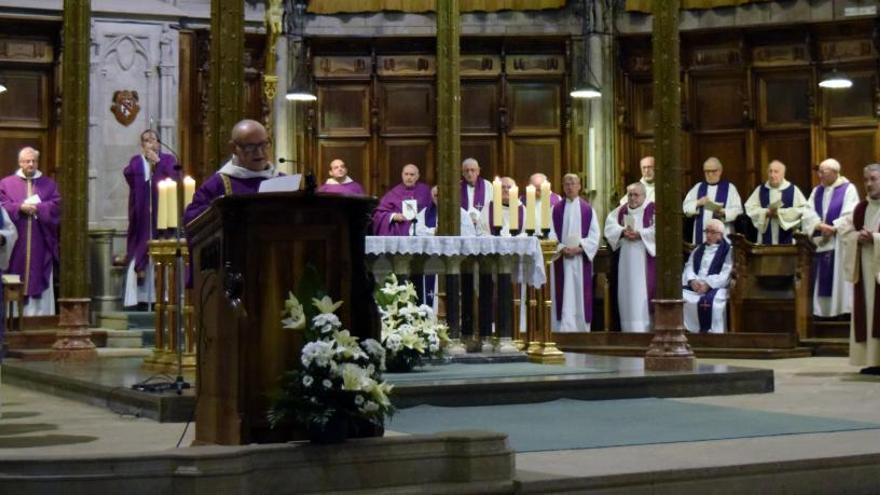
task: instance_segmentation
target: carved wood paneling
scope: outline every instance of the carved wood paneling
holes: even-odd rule
[[[743,109],[742,105],[744,89],[743,85],[744,80],[739,74],[729,77],[695,77],[691,79],[691,106],[692,124],[696,130],[712,130],[740,128],[743,123]]]
[[[877,86],[877,71],[851,72],[847,74],[853,82],[853,86],[845,91],[821,90],[825,111],[825,124],[830,126],[841,125],[866,124],[871,125],[876,122],[875,113],[874,96]]]
[[[54,59],[54,48],[52,42],[47,39],[7,38],[0,38],[0,62],[13,62],[49,64],[53,63]]]
[[[498,85],[495,81],[483,82],[469,81],[461,84],[461,133],[466,134],[494,134],[498,132],[498,110],[499,104]]]
[[[508,74],[512,76],[560,75],[565,73],[565,58],[561,55],[508,55],[506,58],[506,69]]]
[[[760,158],[756,172],[755,185],[766,180],[767,165],[773,160],[779,160],[786,165],[786,179],[798,186],[807,196],[812,187],[812,172],[811,143],[809,130],[803,131],[777,132],[769,132],[763,133],[759,136]]]
[[[876,128],[868,128],[866,129],[844,130],[836,130],[828,131],[826,135],[826,144],[827,156],[837,159],[841,164],[843,174],[856,184],[861,185],[863,174],[863,166],[880,161],[880,145],[877,141],[878,137]]]
[[[433,84],[429,82],[385,82],[380,85],[381,97],[380,126],[382,135],[433,135],[435,126],[435,89]]]
[[[0,97],[0,121],[2,121],[2,127],[47,128],[50,120],[49,97],[49,74],[43,70],[0,71],[0,77],[2,77],[7,88],[7,93]]]
[[[390,56],[381,56],[377,57],[377,74],[381,76],[421,76],[430,77],[436,75],[436,61],[434,55],[394,55]]]
[[[756,67],[790,66],[795,65],[807,65],[810,61],[810,54],[809,49],[806,43],[799,43],[795,44],[784,44],[764,46],[755,46],[752,50],[752,65]]]
[[[865,38],[861,39],[840,39],[823,41],[819,43],[819,57],[822,62],[839,62],[868,61],[876,59],[877,53],[870,38]]]
[[[329,163],[335,159],[343,159],[348,169],[350,177],[361,184],[367,193],[377,194],[377,191],[372,190],[373,183],[372,178],[372,160],[370,154],[370,143],[368,139],[354,140],[337,140],[321,139],[318,144],[318,155],[316,176],[320,185],[328,178]]]
[[[510,106],[510,135],[514,136],[527,134],[532,135],[544,135],[559,134],[561,130],[561,123],[560,119],[561,111],[561,87],[559,83],[553,82],[510,82],[509,86]]]
[[[461,156],[463,160],[467,158],[473,158],[477,160],[481,168],[481,175],[491,181],[494,176],[507,173],[499,162],[498,149],[498,139],[494,137],[462,137],[461,142]]]
[[[633,97],[633,114],[632,121],[635,134],[649,134],[653,132],[654,124],[653,86],[650,80],[645,81],[637,81],[632,85]]]
[[[501,72],[501,57],[497,55],[460,55],[460,75],[462,78],[475,77],[497,77]]]
[[[534,173],[539,172],[546,174],[553,185],[554,190],[561,191],[561,138],[519,138],[509,140],[508,158],[510,165],[510,174],[518,184],[525,184],[529,176]]]
[[[420,181],[430,184],[436,184],[434,161],[434,150],[433,138],[424,139],[383,139],[380,154],[381,168],[378,189],[380,194],[384,194],[387,190],[401,182],[401,171],[404,166],[411,163],[417,166],[420,171]]]
[[[351,79],[369,79],[372,71],[372,63],[369,56],[317,56],[313,58],[313,72],[316,78]]]
[[[802,127],[810,124],[810,98],[813,93],[812,78],[808,72],[775,72],[758,75],[758,98],[757,105],[759,117],[758,123],[761,128],[779,128]]]
[[[18,153],[24,146],[30,146],[41,151],[40,162],[40,168],[44,173],[48,170],[54,170],[54,165],[51,161],[47,161],[47,156],[46,152],[49,148],[49,140],[48,131],[27,129],[12,129],[0,128],[0,176],[4,177],[18,170]]]
[[[365,84],[328,84],[318,86],[318,132],[320,137],[329,137],[368,136],[370,132],[369,86]]]
[[[689,62],[691,67],[695,69],[710,68],[729,68],[743,65],[743,60],[742,49],[738,46],[709,46],[705,47],[697,47],[692,49]]]
[[[704,178],[702,167],[704,161],[711,156],[718,158],[723,163],[723,177],[733,183],[745,201],[752,188],[751,178],[746,167],[746,144],[744,131],[723,135],[702,136],[696,141],[694,156],[691,169],[691,178],[688,189],[696,182]]]

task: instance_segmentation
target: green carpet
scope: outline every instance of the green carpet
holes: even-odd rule
[[[393,384],[407,384],[419,382],[426,382],[460,380],[471,380],[505,378],[542,377],[557,375],[574,375],[612,372],[615,370],[584,367],[574,367],[558,365],[551,366],[524,362],[518,363],[490,363],[468,364],[456,363],[418,367],[408,373],[384,373],[384,379]]]
[[[451,408],[424,405],[398,411],[387,426],[389,430],[417,434],[425,434],[455,430],[487,430],[508,433],[511,447],[518,452],[581,449],[644,444],[699,441],[880,428],[879,424],[688,403],[665,399],[637,399],[597,401],[582,401],[563,399],[550,402],[526,404]]]

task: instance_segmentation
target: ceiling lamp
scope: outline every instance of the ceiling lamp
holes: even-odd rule
[[[304,47],[304,27],[306,4],[300,0],[295,0],[292,5],[293,10],[289,25],[293,48],[292,53],[294,60],[294,76],[288,88],[285,96],[288,101],[298,101],[309,102],[317,100],[310,76],[307,58],[308,54]]]
[[[835,68],[829,73],[822,77],[819,83],[819,87],[830,89],[844,89],[852,87],[853,83],[851,79],[844,73],[839,71]]]
[[[589,0],[583,0],[581,7],[583,16],[582,23],[582,48],[581,69],[577,76],[578,82],[575,83],[573,88],[570,93],[571,98],[586,99],[592,99],[601,97],[601,91],[598,85],[594,84],[595,78],[592,73],[590,59],[590,41],[591,37],[594,33],[594,14],[589,4]]]
[[[590,99],[597,98],[601,97],[601,92],[599,88],[594,85],[590,83],[582,83],[573,88],[569,95],[574,98],[581,98]]]

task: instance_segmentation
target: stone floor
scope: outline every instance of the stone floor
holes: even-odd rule
[[[556,483],[555,489],[565,489],[565,483],[593,476],[631,475],[639,473],[804,459],[820,454],[828,457],[880,454],[880,430],[860,431],[726,440],[517,454],[516,467],[523,491],[548,491],[548,483]],[[154,451],[174,448],[183,435],[182,445],[188,445],[192,438],[193,426],[185,431],[185,424],[161,424],[147,419],[119,415],[107,410],[4,384],[2,393],[3,417],[0,421],[0,458],[36,458],[64,454],[107,454]],[[737,360],[701,360],[701,363],[771,368],[775,371],[776,393],[677,399],[689,402],[848,419],[880,423],[880,377],[859,376],[858,368],[850,366],[845,358],[816,357],[773,361]],[[568,488],[576,491],[576,484]]]

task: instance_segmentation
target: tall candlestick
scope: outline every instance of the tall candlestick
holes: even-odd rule
[[[176,228],[178,223],[177,186],[178,188],[177,182],[169,178],[167,181],[166,191],[167,205],[167,228]]]
[[[493,189],[493,227],[502,227],[502,185],[500,177],[495,177],[492,185]]]
[[[550,199],[551,193],[551,184],[545,181],[541,185],[541,196],[542,200],[541,207],[541,229],[550,229],[550,211],[551,203]]]
[[[167,228],[167,201],[166,192],[167,186],[165,180],[157,182],[158,194],[156,209],[157,230],[162,230]]]
[[[189,205],[192,201],[195,191],[196,181],[190,176],[186,176],[184,179],[184,208]]]
[[[535,196],[536,190],[533,185],[528,185],[526,188],[526,204],[525,227],[526,230],[535,230]]]
[[[514,185],[509,189],[509,210],[510,214],[509,225],[509,230],[519,230],[519,215],[518,215],[520,204],[518,187]]]

